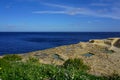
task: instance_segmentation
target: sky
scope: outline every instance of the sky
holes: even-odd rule
[[[120,32],[120,0],[0,0],[0,32]]]

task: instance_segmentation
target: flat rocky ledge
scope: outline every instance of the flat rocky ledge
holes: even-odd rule
[[[23,61],[27,60],[29,57],[33,57],[38,58],[40,63],[49,64],[62,65],[67,59],[72,58],[79,58],[83,59],[84,63],[87,65],[91,67],[91,69],[89,71],[90,74],[97,75],[106,75],[110,74],[108,75],[115,73],[120,74],[120,38],[107,38],[109,39],[94,40],[90,40],[87,42],[82,42],[75,44],[67,45],[53,48],[49,49],[43,50],[22,54],[23,58]]]

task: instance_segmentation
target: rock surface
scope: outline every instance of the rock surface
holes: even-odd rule
[[[111,46],[112,44],[112,46],[120,48],[120,38],[115,38],[112,42]]]
[[[72,58],[82,58],[86,65],[90,66],[92,68],[89,71],[89,73],[96,75],[106,75],[116,73],[120,74],[120,38],[107,38],[109,39],[95,40],[91,40],[88,42],[81,42],[77,44],[75,44],[63,46],[53,48],[39,51],[33,52],[28,53],[24,54],[23,55],[24,60],[28,59],[30,57],[35,57],[39,59],[39,62],[46,64],[51,64],[62,65],[67,59]],[[89,54],[90,52],[90,56],[86,56],[83,54]]]

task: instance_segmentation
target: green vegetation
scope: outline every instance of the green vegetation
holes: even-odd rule
[[[22,57],[14,54],[12,55],[6,55],[2,58],[8,61],[19,61],[23,58]]]
[[[81,60],[83,59],[76,58],[74,59],[69,59],[66,61],[65,61],[64,65],[63,63],[64,68],[69,69],[77,69],[82,71],[86,71],[90,68],[88,66],[84,65],[83,61]]]
[[[33,57],[29,57],[29,61],[28,59],[27,62],[32,63],[39,63],[39,60],[38,59]]]
[[[88,66],[84,65],[83,61],[82,60],[77,58],[78,59],[69,59],[61,66],[52,65],[46,64],[42,64],[38,62],[38,59],[34,58],[29,58],[29,60],[25,62],[19,61],[23,58],[20,58],[20,56],[14,55],[8,55],[4,56],[4,57],[0,59],[0,79],[5,80],[120,80],[120,76],[119,75],[115,75],[106,77],[99,77],[92,75],[88,74],[87,71],[87,70],[91,69]]]
[[[118,74],[114,73],[111,75],[106,77],[105,75],[104,79],[109,80],[120,80],[120,76]]]

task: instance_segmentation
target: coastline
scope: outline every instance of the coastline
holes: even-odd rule
[[[119,48],[120,42],[120,38],[107,38],[109,39],[94,40],[90,40],[87,42],[82,42],[75,44],[68,45],[52,48],[38,51],[30,52],[23,54],[17,54],[23,57],[23,61],[29,60],[28,59],[29,57],[33,57],[39,59],[39,62],[45,64],[49,64],[62,65],[66,60],[70,59],[79,58],[83,59],[84,63],[92,68],[89,71],[90,74],[96,75],[100,76],[98,75],[106,75],[111,74],[115,72],[119,74],[120,74],[120,69],[119,71],[120,65],[120,53],[119,55],[120,51]]]

